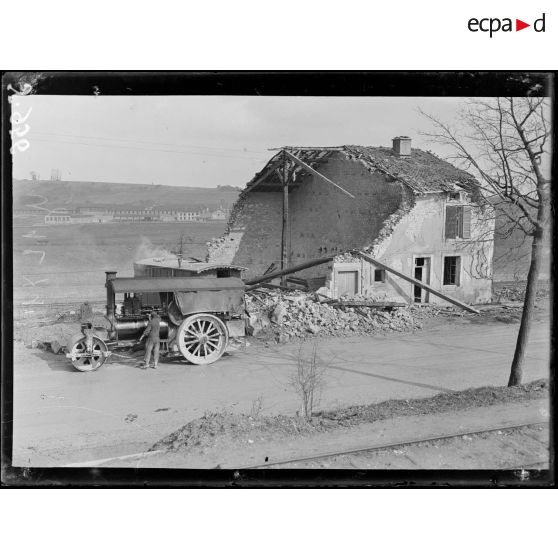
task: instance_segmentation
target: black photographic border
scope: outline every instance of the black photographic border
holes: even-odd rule
[[[554,377],[550,375],[551,426],[550,469],[545,471],[529,470],[526,475],[520,471],[506,470],[304,470],[295,469],[257,470],[159,469],[127,468],[27,468],[11,466],[13,419],[13,340],[12,172],[9,95],[17,91],[23,94],[58,95],[250,95],[303,96],[456,96],[463,97],[530,96],[545,95],[551,97],[555,115],[554,91],[555,71],[412,71],[197,71],[11,71],[2,73],[2,247],[1,432],[1,479],[3,487],[94,487],[101,488],[124,487],[361,487],[528,487],[533,488],[554,486],[555,468]],[[551,369],[554,369],[554,328],[551,332]],[[556,158],[554,156],[552,172],[554,176]],[[554,260],[553,256],[552,279],[554,275]]]

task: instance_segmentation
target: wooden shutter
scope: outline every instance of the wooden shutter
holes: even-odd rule
[[[463,231],[462,238],[467,239],[471,238],[471,207],[463,207]]]

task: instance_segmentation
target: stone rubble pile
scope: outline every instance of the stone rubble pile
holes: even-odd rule
[[[299,338],[318,336],[348,336],[387,332],[405,332],[421,329],[423,325],[423,319],[427,314],[437,313],[437,309],[427,308],[400,307],[389,311],[382,308],[361,306],[355,307],[336,307],[323,302],[317,302],[316,294],[297,291],[290,293],[269,290],[265,292],[246,293],[246,305],[249,315],[246,319],[247,335],[273,337],[280,343]],[[359,296],[357,301],[364,302],[369,299]]]
[[[37,348],[45,350],[50,350],[56,354],[62,352],[70,338],[81,331],[81,326],[80,313],[75,312],[60,313],[56,315],[56,319],[50,323],[28,324],[14,324],[14,340],[23,342],[26,347],[31,348]],[[92,313],[87,317],[94,327],[107,327],[109,324],[104,316],[98,313]]]
[[[494,291],[493,302],[499,303],[508,301],[519,302],[523,302],[525,295],[525,284],[521,283],[517,285],[503,287]],[[536,299],[540,300],[549,296],[549,287],[544,285],[539,285],[537,289]]]

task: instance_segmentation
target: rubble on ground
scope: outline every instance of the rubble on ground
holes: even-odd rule
[[[63,352],[68,342],[73,335],[81,332],[81,323],[78,313],[65,312],[57,315],[55,319],[48,322],[42,322],[35,325],[28,324],[22,325],[14,324],[14,340],[23,342],[26,347],[43,349],[52,351],[56,354]],[[94,327],[107,327],[108,323],[105,316],[95,313],[89,318]]]
[[[16,333],[15,337],[17,341],[22,341],[26,347],[30,348],[53,349],[53,345],[58,348],[58,352],[60,348],[65,346],[70,338],[75,334],[80,332],[80,325],[78,321],[74,323],[57,323],[48,325],[26,328],[22,328]]]
[[[493,302],[499,303],[508,301],[515,302],[523,302],[525,295],[526,285],[524,281],[515,285],[510,285],[504,286],[495,290],[492,298]],[[548,297],[550,292],[549,286],[544,284],[537,287],[536,299],[539,300]]]
[[[352,298],[342,297],[336,301],[328,301],[312,293],[297,291],[288,292],[269,289],[254,292],[248,292],[246,296],[246,307],[249,315],[246,319],[247,334],[253,336],[274,337],[277,342],[286,342],[292,339],[319,336],[348,336],[395,332],[406,332],[422,329],[424,319],[437,314],[440,309],[432,307],[390,307],[388,301],[385,308],[365,306],[367,302],[373,303],[378,301],[361,295]]]

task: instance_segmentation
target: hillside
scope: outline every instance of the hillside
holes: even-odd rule
[[[133,207],[142,208],[154,206],[164,206],[194,211],[207,207],[214,209],[222,205],[230,207],[236,200],[240,191],[229,186],[209,188],[178,187],[157,185],[92,182],[59,182],[22,180],[14,182],[14,209],[24,209],[30,205],[41,209],[68,208],[90,205],[116,207]],[[527,274],[530,258],[530,238],[526,238],[518,229],[509,234],[503,215],[499,213],[496,228],[494,262],[494,280],[498,282],[524,280]],[[205,254],[205,242],[223,233],[224,225],[218,230],[200,231],[196,255],[203,258]],[[540,277],[547,280],[550,275],[551,245],[549,241],[544,250],[544,262]],[[168,231],[162,228],[170,241],[183,232],[181,226],[176,230]],[[119,255],[114,261],[122,261],[128,268],[132,263]],[[29,225],[35,227],[40,226],[40,220],[35,219],[30,221]],[[152,237],[152,226],[146,236]],[[152,241],[162,242],[162,237]],[[19,225],[28,224],[19,221]]]
[[[14,209],[23,209],[29,204],[37,204],[46,209],[63,207],[70,208],[87,205],[121,207],[132,207],[143,208],[153,206],[166,206],[179,209],[194,210],[205,208],[215,209],[221,206],[230,207],[237,199],[239,190],[227,186],[212,188],[181,187],[158,185],[68,181],[54,182],[48,181],[14,180],[13,189]]]
[[[176,248],[181,237],[185,241],[187,256],[204,260],[206,253],[206,242],[224,233],[225,221],[157,223],[148,222],[126,223],[107,223],[102,226],[94,224],[55,226],[45,226],[30,217],[19,221],[14,228],[13,245],[13,271],[14,301],[19,302],[48,302],[66,300],[102,300],[105,295],[105,270],[113,270],[124,276],[131,276],[133,272],[133,263],[139,259],[164,255]]]

